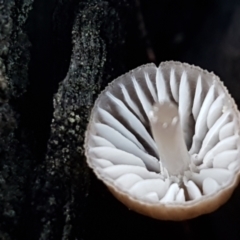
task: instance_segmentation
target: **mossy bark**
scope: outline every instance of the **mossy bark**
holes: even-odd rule
[[[95,98],[102,88],[112,79],[123,72],[122,55],[122,47],[125,40],[124,25],[127,19],[121,19],[123,11],[129,13],[129,3],[121,0],[117,3],[105,1],[55,1],[41,2],[29,0],[0,1],[0,130],[0,235],[0,239],[18,239],[20,235],[27,239],[81,239],[84,231],[84,210],[86,205],[90,180],[88,167],[86,166],[83,146],[84,134],[88,120],[89,114]],[[49,88],[47,96],[49,102],[55,91],[53,108],[49,107],[49,112],[53,109],[51,125],[45,127],[45,138],[41,138],[29,109],[34,111],[30,103],[34,94],[33,81],[38,71],[36,55],[41,51],[41,43],[44,39],[43,33],[47,28],[51,33],[50,45],[53,49],[51,53],[53,62],[47,71],[51,73],[51,82],[42,82]],[[49,11],[47,16],[41,14],[41,21],[35,19],[34,13],[45,10]],[[43,29],[40,24],[50,19],[50,27]],[[34,44],[31,49],[26,30]],[[49,120],[45,119],[44,124],[50,120],[51,113],[47,113]],[[39,103],[40,108],[36,112],[44,114]],[[33,5],[33,12],[29,11]],[[32,58],[30,62],[30,50]],[[63,82],[56,86],[64,78]],[[38,35],[39,39],[34,38]]]
[[[28,14],[32,4],[32,0],[18,1],[10,0],[12,1],[0,1],[0,159],[1,157],[0,166],[0,239],[15,239],[17,236],[16,232],[18,231],[26,198],[26,191],[31,170],[31,154],[27,140],[28,134],[24,129],[20,129],[18,125],[21,125],[20,114],[17,102],[20,101],[22,96],[26,90],[28,82],[28,64],[30,59],[29,48],[30,44],[25,33],[24,28]]]
[[[42,164],[37,168],[37,178],[33,186],[32,213],[36,220],[33,229],[38,230],[33,233],[34,237],[42,239],[72,239],[81,238],[84,233],[84,220],[90,181],[89,170],[86,164],[85,160],[83,144],[86,127],[91,109],[95,98],[105,84],[122,72],[122,64],[121,57],[125,34],[124,35],[123,27],[126,21],[120,17],[119,10],[121,8],[128,12],[129,4],[120,1],[117,6],[105,1],[88,1],[78,4],[77,1],[59,1],[54,13],[54,18],[53,27],[54,33],[65,41],[69,41],[64,36],[65,30],[69,31],[69,28],[74,18],[66,13],[66,9],[76,16],[72,29],[72,54],[69,69],[64,79],[60,84],[57,92],[54,97],[53,115],[47,149],[46,157]],[[56,61],[54,68],[54,76],[56,80],[62,74],[57,72],[60,66],[65,64],[60,61]],[[64,45],[58,40],[55,52],[58,52]],[[68,20],[63,25],[59,25],[62,21],[61,17]],[[62,53],[67,55],[67,51]]]

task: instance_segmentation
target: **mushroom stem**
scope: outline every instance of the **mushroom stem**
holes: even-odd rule
[[[163,165],[167,170],[170,175],[178,175],[189,169],[190,160],[190,156],[187,149],[184,139],[183,133],[181,128],[179,116],[178,112],[178,108],[170,102],[159,102],[154,105],[152,109],[149,113],[149,118],[154,139],[157,145],[160,159]]]

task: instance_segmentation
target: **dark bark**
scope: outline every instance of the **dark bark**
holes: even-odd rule
[[[21,101],[22,96],[26,90],[28,81],[28,65],[30,57],[29,52],[29,48],[30,44],[24,31],[24,27],[32,2],[31,0],[24,1],[0,1],[0,90],[0,158],[1,156],[0,166],[0,239],[16,239],[26,198],[26,191],[31,168],[31,155],[27,138],[28,133],[23,129],[19,129],[20,121],[20,112],[18,106],[17,101]]]
[[[47,239],[71,239],[82,238],[84,229],[84,219],[90,179],[89,170],[86,164],[83,145],[86,126],[88,122],[88,118],[96,96],[100,91],[101,87],[122,72],[121,67],[121,50],[125,35],[121,28],[125,21],[121,21],[117,7],[106,1],[91,1],[89,2],[81,3],[77,12],[72,32],[73,49],[68,73],[62,83],[60,83],[58,90],[54,98],[54,109],[50,135],[48,142],[46,158],[37,170],[37,178],[33,187],[33,215],[36,219],[34,230],[34,238]],[[60,16],[55,14],[55,33],[61,36],[67,25],[59,26],[57,20]],[[58,6],[57,13],[63,17],[63,6],[70,8],[69,3],[64,2],[62,6]],[[58,67],[63,63],[56,61],[54,67]],[[128,9],[128,3],[124,8]],[[61,48],[61,42],[57,47]],[[55,72],[56,76],[61,74]]]

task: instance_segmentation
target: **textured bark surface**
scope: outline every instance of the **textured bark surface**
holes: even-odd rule
[[[200,66],[214,72],[220,76],[239,105],[240,59],[240,25],[240,3],[235,0],[226,1],[208,0],[185,1],[140,0],[0,0],[0,239],[72,239],[76,240],[115,239],[154,239],[158,238],[173,239],[239,239],[240,192],[237,188],[231,200],[216,212],[189,221],[181,223],[157,221],[132,212],[116,200],[86,165],[83,146],[84,134],[88,122],[88,118],[95,99],[102,89],[115,78],[129,70],[151,61],[158,63],[165,60],[177,60]]]
[[[50,135],[48,142],[45,164],[40,171],[40,178],[38,177],[34,187],[36,194],[34,197],[34,205],[41,209],[42,215],[41,221],[42,227],[40,230],[41,239],[50,239],[61,238],[66,239],[79,237],[83,235],[84,217],[84,210],[86,205],[90,180],[89,171],[86,165],[83,146],[84,135],[89,116],[95,97],[100,91],[103,82],[107,82],[115,76],[119,71],[119,66],[114,63],[113,56],[117,58],[121,44],[124,40],[124,36],[121,30],[121,23],[118,12],[110,3],[103,1],[93,1],[81,4],[74,23],[72,32],[73,48],[70,65],[67,75],[63,81],[59,86],[57,93],[54,98],[54,109]]]
[[[24,128],[20,129],[21,121],[19,108],[16,102],[21,101],[21,97],[26,90],[28,81],[28,64],[30,59],[29,50],[30,45],[26,35],[23,29],[27,17],[32,4],[32,0],[20,1],[0,1],[0,154],[1,158],[0,165],[0,239],[13,239],[17,237],[16,233],[19,229],[20,223],[22,217],[24,204],[26,199],[27,183],[31,170],[31,155],[29,145],[27,141],[27,133]]]

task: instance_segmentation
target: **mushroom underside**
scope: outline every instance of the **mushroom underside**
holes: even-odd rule
[[[139,203],[136,211],[158,218],[154,214],[139,210],[149,205],[161,207],[160,216],[164,219],[168,219],[168,213],[163,217],[166,206],[194,206],[201,201],[205,201],[204,205],[210,209],[214,210],[226,201],[231,194],[238,181],[237,174],[239,170],[239,113],[233,100],[220,80],[213,74],[196,67],[176,62],[168,62],[160,64],[159,69],[153,64],[142,66],[116,79],[104,90],[95,103],[86,135],[85,147],[88,164],[93,168],[98,177],[104,181],[119,199],[134,210],[134,205],[131,201]],[[197,209],[191,216],[196,216],[206,211]],[[212,208],[210,203],[215,197],[215,203]],[[183,216],[184,209],[180,208]]]

